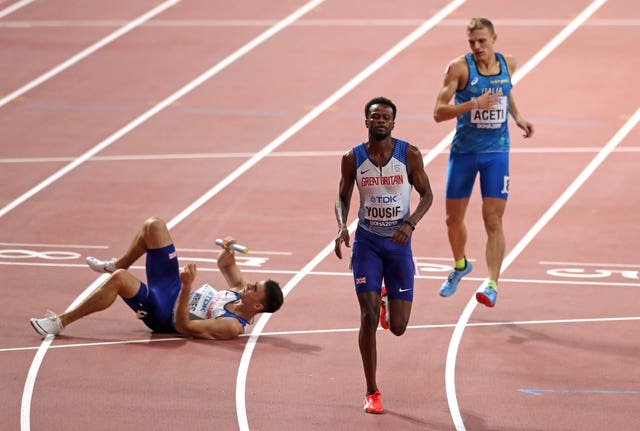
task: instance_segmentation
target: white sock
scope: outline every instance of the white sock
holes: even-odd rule
[[[116,259],[106,260],[107,261],[102,261],[90,256],[85,259],[89,267],[93,270],[100,273],[113,273],[117,269],[115,265]]]

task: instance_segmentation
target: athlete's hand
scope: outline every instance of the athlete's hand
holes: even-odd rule
[[[497,93],[484,92],[481,96],[476,98],[478,104],[478,108],[484,109],[488,109],[494,107],[497,103],[501,95]]]
[[[180,270],[180,277],[182,284],[182,288],[190,290],[193,283],[196,277],[197,271],[196,264],[191,263],[186,265],[185,267]]]
[[[516,123],[519,128],[520,128],[524,131],[523,138],[527,138],[531,137],[534,133],[534,129],[532,124],[525,120],[520,120],[522,121],[516,122]]]
[[[394,232],[391,238],[391,240],[395,243],[401,244],[405,244],[410,236],[412,232],[411,226],[407,223],[402,223]]]
[[[350,247],[350,237],[349,232],[346,226],[342,226],[339,231],[337,236],[335,240],[335,253],[338,258],[342,259],[341,243],[342,245],[343,241],[346,247]]]

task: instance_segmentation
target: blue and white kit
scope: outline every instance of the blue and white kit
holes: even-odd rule
[[[352,268],[357,293],[373,291],[380,293],[383,279],[390,299],[399,299],[411,301],[413,296],[414,269],[411,247],[411,238],[404,244],[396,244],[390,240],[394,232],[410,214],[410,195],[412,188],[406,162],[407,142],[396,139],[391,157],[384,166],[379,167],[370,160],[364,143],[352,148],[355,156],[356,182],[360,197],[359,219],[352,250]]]
[[[164,333],[177,333],[173,324],[174,312],[181,286],[179,264],[175,248],[173,244],[162,248],[147,250],[146,263],[147,283],[140,282],[140,288],[135,297],[123,299],[125,302],[147,326],[155,332]],[[229,303],[236,301],[240,298],[238,293],[230,290],[216,291],[211,285],[206,284],[190,294],[190,319],[201,319],[223,317],[234,317],[242,324],[243,328],[249,323],[233,313],[226,311],[225,306]]]

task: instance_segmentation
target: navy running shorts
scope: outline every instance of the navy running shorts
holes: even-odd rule
[[[356,293],[369,292],[376,292],[380,294],[383,280],[386,287],[389,300],[401,300],[412,301],[413,295],[415,269],[411,249],[411,238],[403,245],[392,242],[390,237],[383,237],[367,231],[358,225],[353,243],[351,261]]]
[[[181,288],[180,272],[178,260],[174,245],[172,244],[163,248],[147,250],[146,263],[147,284],[140,282],[140,288],[135,297],[123,299],[125,302],[149,328],[155,332],[164,333],[177,333],[173,324],[173,315],[175,304]]]

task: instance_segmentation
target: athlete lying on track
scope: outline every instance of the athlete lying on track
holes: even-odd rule
[[[244,278],[236,263],[232,248],[233,238],[225,238],[221,243],[222,250],[217,259],[217,265],[230,288],[218,291],[207,284],[192,292],[191,288],[196,277],[196,264],[189,264],[180,270],[175,247],[165,222],[157,217],[152,217],[145,221],[128,249],[120,258],[106,261],[101,261],[92,257],[87,258],[88,265],[96,272],[112,274],[109,278],[98,287],[77,307],[60,315],[51,314],[41,319],[31,318],[31,325],[42,336],[59,334],[71,323],[89,314],[104,310],[113,304],[119,295],[125,302],[151,330],[161,333],[176,333],[206,339],[232,339],[243,333],[247,324],[251,324],[254,317],[261,312],[276,312],[283,303],[283,295],[279,284],[272,280],[251,283]],[[127,269],[146,253],[147,284],[138,279]]]

